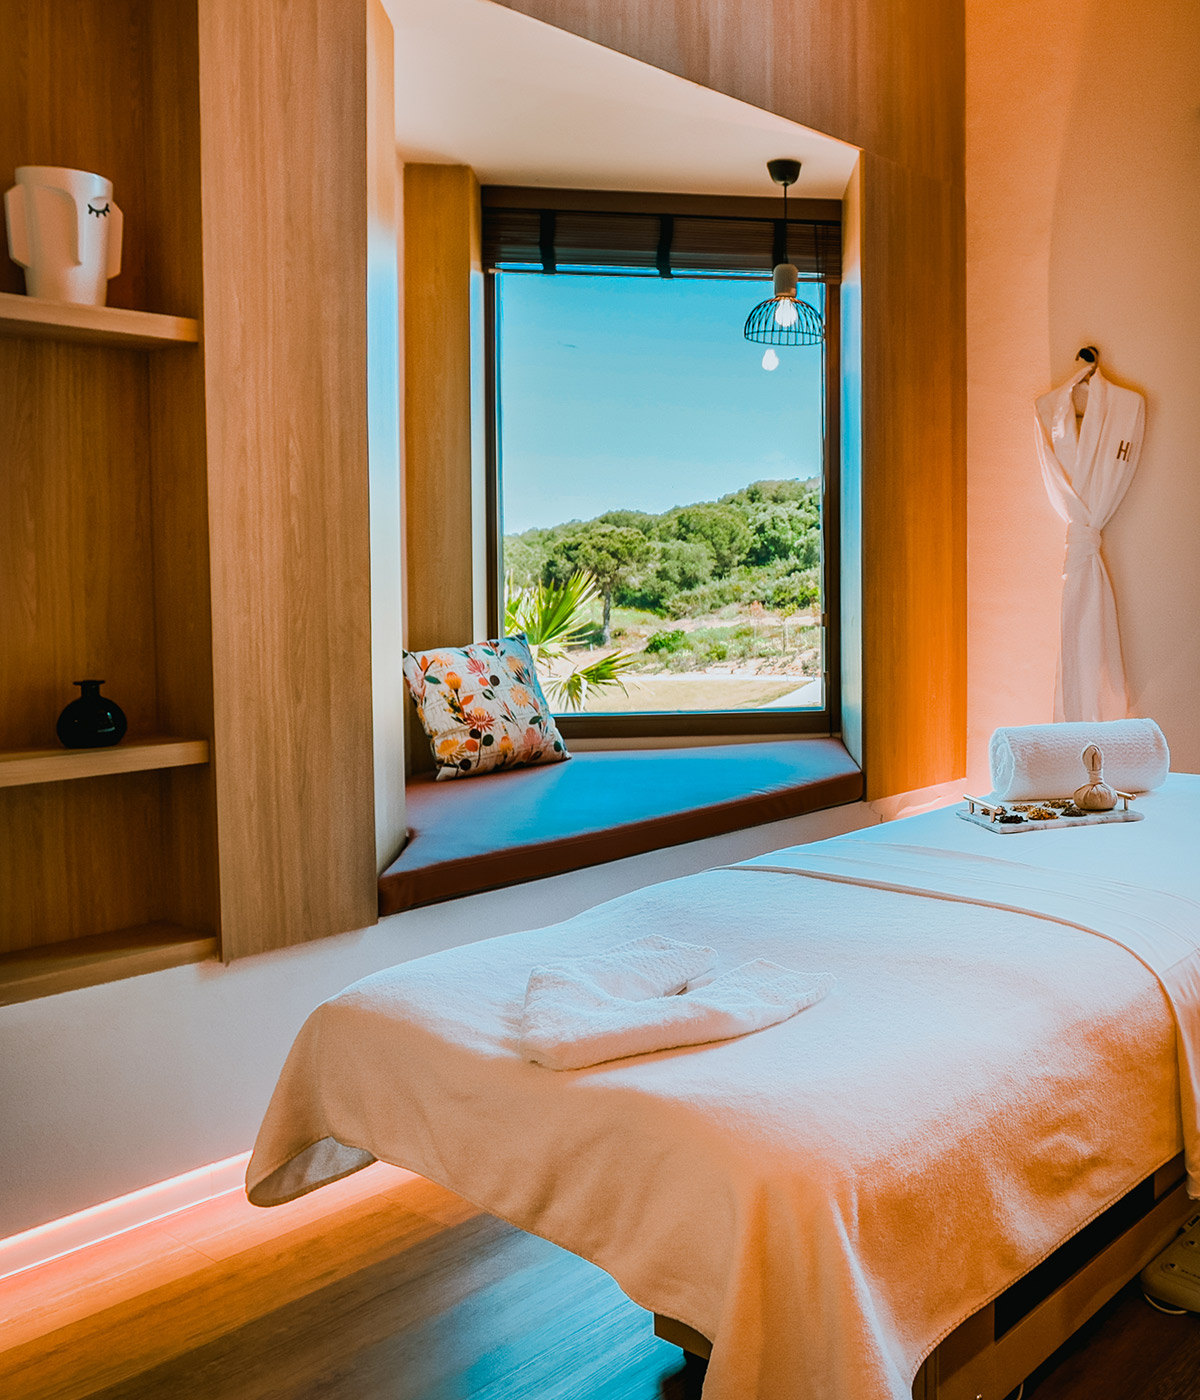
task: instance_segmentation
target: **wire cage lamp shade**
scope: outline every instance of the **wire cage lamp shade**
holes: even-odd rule
[[[744,336],[747,340],[771,346],[809,346],[822,344],[825,336],[824,320],[817,309],[806,301],[796,297],[795,283],[789,293],[779,294],[756,305],[748,315],[744,328]]]
[[[818,309],[797,296],[798,268],[787,259],[786,243],[788,186],[795,183],[800,171],[800,162],[778,158],[767,163],[771,177],[783,189],[783,258],[775,267],[773,273],[774,284],[772,297],[756,305],[749,314],[744,325],[744,337],[750,341],[771,346],[810,346],[822,344],[825,336],[824,319]]]

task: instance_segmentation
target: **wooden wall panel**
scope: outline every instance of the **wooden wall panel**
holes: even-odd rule
[[[474,641],[475,609],[472,587],[462,587],[463,570],[448,574],[445,560],[459,558],[470,545],[474,491],[471,292],[472,272],[478,265],[478,181],[466,166],[407,164],[404,173],[404,244],[406,575],[407,646],[415,649]]]
[[[213,691],[203,326],[200,347],[183,354],[149,356],[150,448],[156,608],[155,625],[159,727],[163,732],[213,740]],[[170,7],[148,6],[145,58],[148,106],[156,115],[145,150],[149,241],[156,255],[148,261],[146,283],[151,306],[203,319],[203,301],[197,0],[174,0]],[[215,768],[212,764],[163,776],[167,875],[159,917],[210,933],[219,931]]]
[[[375,917],[366,338],[366,12],[363,0],[297,0],[287,5],[246,5],[240,0],[199,0],[199,52],[204,238],[204,348],[207,395],[213,625],[214,727],[224,957],[239,956],[369,924]]]
[[[106,691],[126,710],[132,734],[154,731],[156,718],[152,552],[150,545],[150,485],[146,466],[148,413],[145,353],[35,341],[0,341],[0,377],[21,391],[7,395],[0,419],[0,519],[5,525],[0,557],[0,631],[0,748],[55,744],[54,723],[63,705],[79,693],[71,682],[88,675],[107,679]]]
[[[863,744],[870,798],[904,793],[961,777],[965,770],[966,493],[965,468],[965,316],[963,264],[955,255],[963,219],[963,191],[866,153],[862,158],[862,303],[863,374],[862,515]]]
[[[145,96],[142,67],[144,0],[74,0],[70,3],[48,3],[44,0],[0,0],[0,53],[7,57],[0,89],[0,180],[7,191],[16,165],[56,165],[100,173],[114,182],[114,198],[126,217],[121,274],[108,282],[108,305],[146,309],[144,275],[146,260],[146,207],[142,153],[145,128]],[[0,253],[0,291],[24,293],[23,271],[8,258],[6,245]]]
[[[481,517],[484,501],[483,400],[479,336],[481,329],[481,267],[478,181],[469,167],[416,163],[403,166],[404,394],[405,646],[412,649],[465,644],[480,636],[486,604],[486,538]],[[411,700],[406,703],[406,766],[409,773],[432,771],[434,758]]]
[[[861,710],[849,715],[849,731],[861,734],[869,797],[883,797],[956,779],[965,772],[965,576],[964,15],[960,0],[718,0],[500,0],[509,7],[864,148],[860,163],[862,300],[862,663]]]
[[[961,181],[963,153],[964,13],[961,0],[738,0],[498,0],[510,8],[858,146],[934,178]]]
[[[0,952],[14,951],[141,924],[156,919],[164,893],[163,876],[166,851],[161,815],[163,774],[149,772],[0,790],[0,893],[4,898],[0,922]]]

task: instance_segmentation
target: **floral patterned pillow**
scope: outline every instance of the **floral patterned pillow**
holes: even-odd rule
[[[537,679],[534,662],[524,635],[517,635],[458,648],[447,648],[426,652],[405,652],[403,669],[420,718],[432,745],[439,779],[469,777],[502,768],[563,760],[570,757]]]

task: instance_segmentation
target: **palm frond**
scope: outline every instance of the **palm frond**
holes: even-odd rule
[[[582,708],[591,690],[615,685],[627,694],[622,675],[629,670],[638,658],[633,653],[617,652],[573,669],[568,675],[548,678],[547,685],[554,699],[568,709],[578,711]]]
[[[581,644],[593,629],[593,622],[584,615],[586,607],[601,595],[594,576],[579,570],[562,585],[540,583],[526,587],[514,587],[511,578],[506,581],[505,633],[524,633],[538,667],[544,672],[548,662],[562,659],[572,647]],[[581,710],[591,690],[616,685],[625,690],[622,676],[638,658],[630,652],[614,652],[573,668],[568,674],[541,676],[552,700],[569,710]]]
[[[584,608],[600,594],[595,581],[588,573],[579,570],[562,585],[541,583],[525,588],[514,588],[508,580],[505,614],[506,633],[523,632],[532,648],[542,650],[546,656],[561,656],[566,648],[581,641],[589,631],[591,624],[583,614]]]

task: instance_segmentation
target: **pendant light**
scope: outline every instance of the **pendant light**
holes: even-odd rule
[[[773,181],[783,187],[783,243],[784,261],[775,266],[773,273],[774,287],[773,296],[755,306],[744,323],[745,339],[772,347],[822,344],[825,332],[823,318],[817,309],[797,296],[798,268],[787,260],[787,190],[799,177],[801,162],[791,159],[774,159],[766,164]],[[772,349],[768,349],[763,360],[763,368],[774,369],[779,362]]]

